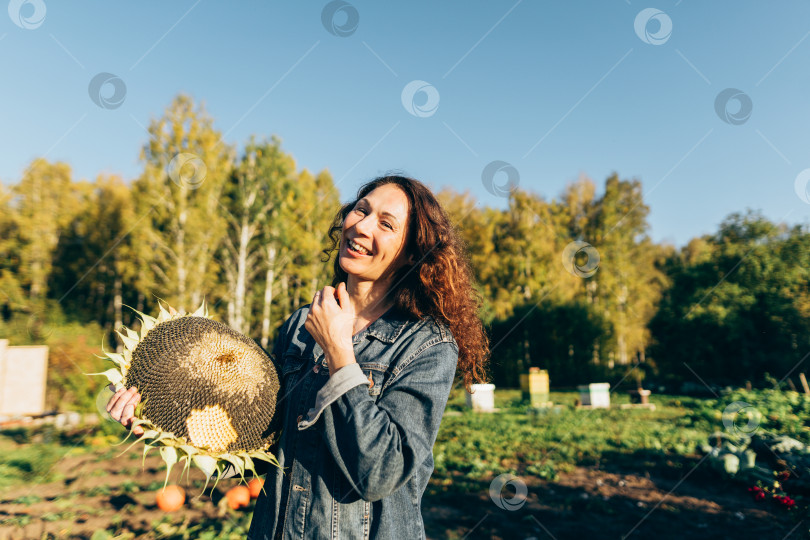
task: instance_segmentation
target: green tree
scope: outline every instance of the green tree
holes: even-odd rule
[[[123,305],[137,305],[138,300],[136,286],[138,274],[136,266],[130,262],[132,257],[132,247],[130,231],[136,226],[130,189],[118,175],[99,175],[84,197],[81,209],[65,228],[54,256],[55,264],[50,279],[51,287],[56,298],[60,299],[65,310],[81,320],[96,321],[109,333],[122,326],[124,320]],[[131,312],[127,317],[127,323],[133,322]]]
[[[622,181],[614,174],[606,180],[604,195],[594,202],[591,217],[584,229],[586,241],[594,246],[599,254],[600,261],[598,270],[592,277],[586,278],[587,300],[593,302],[604,318],[610,322],[612,329],[609,339],[605,339],[600,347],[602,355],[607,355],[608,366],[629,364],[635,359],[643,362],[650,337],[647,325],[654,314],[665,278],[656,264],[660,259],[660,252],[647,235],[649,207],[644,203],[641,181]]]
[[[16,312],[21,312],[26,300],[26,296],[20,280],[20,251],[22,247],[14,208],[11,204],[12,192],[0,184],[0,324],[9,321]]]
[[[285,228],[275,221],[279,219],[280,207],[285,204],[286,193],[294,183],[295,162],[292,157],[281,150],[281,141],[276,137],[259,142],[251,138],[238,165],[233,171],[225,187],[223,200],[224,216],[228,224],[227,234],[224,239],[222,253],[222,267],[227,287],[228,319],[229,325],[240,332],[251,333],[254,306],[261,305],[261,296],[254,293],[255,288],[249,285],[261,274],[270,281],[266,286],[270,293],[269,302],[272,302],[272,289],[273,275],[267,278],[268,270],[275,271],[274,261],[267,254],[267,249],[276,250],[280,247],[270,231]]]
[[[591,304],[579,299],[565,302],[543,300],[536,304],[519,306],[511,317],[495,321],[491,328],[492,352],[492,378],[496,385],[515,387],[519,385],[519,374],[527,372],[530,367],[539,367],[548,370],[554,385],[570,385],[583,384],[595,379],[600,380],[610,373],[606,366],[593,364],[592,360],[598,341],[611,331],[609,323],[600,316]]]
[[[217,254],[226,229],[220,205],[223,190],[233,165],[233,149],[221,141],[221,135],[213,126],[213,121],[201,104],[198,108],[189,96],[178,95],[161,117],[150,122],[149,131],[150,138],[141,151],[144,171],[133,185],[137,227],[133,231],[134,260],[140,274],[138,287],[147,297],[161,296],[179,310],[192,310],[199,306],[206,294],[217,289]]]
[[[731,214],[721,225],[718,233],[693,240],[681,250],[667,258],[665,269],[672,282],[663,295],[660,308],[650,325],[655,341],[652,353],[664,377],[700,383],[700,379],[721,384],[740,384],[746,380],[762,382],[768,372],[780,379],[806,369],[806,353],[810,346],[810,237],[806,227],[772,223],[756,211]]]
[[[12,188],[12,215],[19,241],[19,266],[17,273],[26,290],[29,303],[37,309],[41,309],[47,294],[47,282],[52,266],[53,251],[56,247],[61,233],[80,207],[81,201],[80,186],[72,184],[70,167],[65,163],[50,163],[44,159],[40,158],[34,160],[25,172],[20,182]]]
[[[295,278],[295,294],[292,299],[294,303],[291,309],[295,309],[310,302],[315,291],[329,283],[331,276],[331,264],[322,262],[319,256],[327,241],[327,232],[340,205],[339,194],[328,171],[323,171],[314,175],[304,168],[298,175],[296,182],[298,188],[295,192],[297,196],[294,207],[296,217],[294,229],[295,239],[292,259],[295,265],[292,274]]]

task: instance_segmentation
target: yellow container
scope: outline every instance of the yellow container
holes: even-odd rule
[[[549,380],[548,371],[533,367],[531,367],[528,373],[520,375],[520,381],[523,398],[530,400],[531,406],[536,407],[544,406],[549,400]]]

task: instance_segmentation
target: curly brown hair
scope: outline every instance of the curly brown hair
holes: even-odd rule
[[[489,341],[478,313],[482,300],[480,295],[473,287],[473,275],[464,244],[446,213],[429,188],[417,180],[399,175],[387,175],[376,178],[360,187],[355,200],[344,205],[337,213],[328,234],[332,245],[323,250],[327,262],[333,251],[339,247],[344,220],[359,200],[378,187],[387,184],[395,184],[405,193],[409,201],[408,229],[405,246],[406,255],[412,255],[415,262],[412,266],[404,265],[393,278],[392,290],[387,293],[393,295],[395,307],[417,319],[430,316],[448,326],[459,348],[458,370],[463,374],[464,385],[469,392],[473,382],[486,382],[485,368],[489,355]],[[348,276],[339,263],[339,257],[335,257],[332,287],[346,280]]]

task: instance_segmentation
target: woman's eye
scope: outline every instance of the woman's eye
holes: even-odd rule
[[[382,222],[383,225],[390,229],[394,229],[393,228],[388,222]]]
[[[361,208],[356,208],[355,211],[360,212],[365,214],[366,213],[365,209]]]

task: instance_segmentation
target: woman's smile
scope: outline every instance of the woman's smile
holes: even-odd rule
[[[371,256],[372,254],[371,250],[363,247],[358,244],[352,240],[348,239],[346,244],[349,252],[353,255],[358,256]]]

